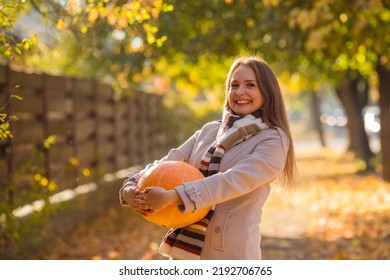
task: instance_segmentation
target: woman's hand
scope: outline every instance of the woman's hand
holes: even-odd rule
[[[146,202],[146,198],[144,193],[140,191],[139,190],[136,186],[127,185],[122,188],[120,192],[120,198],[122,205],[130,206],[133,211],[142,215],[147,215],[152,212],[149,208],[148,204]]]
[[[178,205],[182,204],[182,201],[180,197],[177,192],[173,189],[169,190],[165,190],[164,188],[155,186],[156,187],[147,187],[143,192],[145,196],[148,207],[151,211],[158,211],[163,209],[171,205]]]

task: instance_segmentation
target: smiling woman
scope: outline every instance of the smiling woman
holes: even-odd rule
[[[179,147],[171,150],[165,157],[148,165],[138,173],[129,175],[120,191],[120,201],[123,206],[129,206],[137,213],[146,216],[169,207],[176,207],[183,213],[196,213],[207,207],[211,208],[206,217],[183,228],[172,228],[165,236],[160,246],[160,254],[173,259],[261,259],[260,241],[261,241],[260,227],[262,208],[268,197],[271,183],[278,178],[287,186],[294,185],[296,176],[294,151],[287,116],[278,82],[272,70],[264,60],[255,56],[237,58],[229,70],[225,84],[226,88],[226,100],[221,121],[214,121],[206,124]],[[181,161],[185,161],[200,170],[205,177],[194,181],[180,184],[168,191],[160,186],[150,186],[142,191],[138,183],[151,168],[164,161]]]
[[[228,103],[230,107],[237,115],[244,116],[248,114],[252,113],[262,107],[264,103],[262,94],[256,80],[256,76],[254,71],[250,66],[240,65],[233,73],[228,92]]]

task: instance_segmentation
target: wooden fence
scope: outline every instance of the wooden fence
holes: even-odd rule
[[[156,95],[134,92],[126,100],[114,101],[113,92],[110,86],[100,84],[92,80],[85,80],[34,73],[12,69],[8,66],[0,66],[0,107],[7,104],[2,111],[6,110],[8,114],[16,116],[19,120],[11,122],[12,139],[0,140],[0,191],[12,183],[16,189],[9,189],[7,199],[15,199],[25,189],[29,187],[31,179],[31,173],[43,174],[49,181],[53,180],[57,183],[58,191],[75,186],[85,181],[90,181],[107,172],[112,172],[138,164],[142,164],[158,157],[167,151],[170,141],[167,133],[162,130],[161,122],[162,98]],[[55,139],[54,143],[47,150],[43,144],[46,139]],[[12,95],[20,96],[23,100],[9,97]]]

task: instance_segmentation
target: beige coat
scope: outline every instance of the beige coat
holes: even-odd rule
[[[227,151],[221,161],[218,174],[193,182],[175,187],[184,203],[183,212],[192,212],[207,206],[217,205],[215,211],[208,228],[205,239],[205,245],[199,258],[203,259],[261,259],[260,241],[261,241],[260,227],[262,208],[269,194],[269,183],[281,173],[285,164],[288,147],[288,137],[281,129],[271,128],[262,131]],[[215,139],[220,123],[211,121],[198,131],[177,149],[172,149],[162,160],[185,160],[194,166],[198,168],[202,157]]]

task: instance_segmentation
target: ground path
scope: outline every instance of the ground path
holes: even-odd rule
[[[301,260],[306,259],[390,259],[390,184],[381,181],[378,174],[356,175],[356,165],[351,155],[329,150],[300,154],[298,162],[301,175],[301,184],[297,190],[289,192],[273,190],[264,208],[262,226],[263,239],[261,244],[264,259],[276,260],[281,259]],[[41,258],[52,259],[162,259],[157,250],[166,229],[147,222],[141,217],[132,212],[127,208],[118,205],[113,206],[102,215],[89,223],[79,227],[70,236],[54,241],[58,245],[47,248]]]

